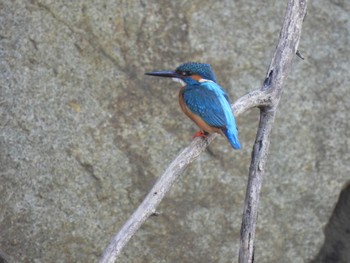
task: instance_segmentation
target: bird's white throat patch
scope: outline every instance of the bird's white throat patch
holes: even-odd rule
[[[186,86],[186,84],[182,79],[178,78],[172,78],[172,80],[181,84],[182,86]],[[204,82],[214,82],[211,80],[205,79],[201,78],[203,79],[201,79],[197,81],[201,83]]]
[[[182,80],[178,78],[172,78],[172,80],[179,83],[183,86],[186,86],[186,83]]]

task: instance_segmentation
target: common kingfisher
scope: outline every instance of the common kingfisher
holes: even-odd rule
[[[240,149],[241,147],[238,137],[238,131],[236,125],[234,116],[230,106],[231,104],[227,94],[216,82],[217,82],[214,72],[209,64],[193,62],[187,62],[176,68],[175,71],[157,71],[145,73],[147,75],[172,78],[175,82],[180,82],[182,86],[179,92],[179,103],[182,110],[189,118],[197,124],[201,130],[194,135],[194,137],[204,137],[211,133],[218,133],[227,137],[228,140],[234,149]]]

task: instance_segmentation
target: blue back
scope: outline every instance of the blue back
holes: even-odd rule
[[[208,124],[221,129],[229,140],[233,148],[237,149],[241,148],[238,138],[238,133],[234,116],[231,108],[229,99],[226,93],[219,85],[212,81],[198,82],[190,78],[185,78],[184,80],[187,84],[184,90],[184,99],[187,106],[192,112],[199,116]]]

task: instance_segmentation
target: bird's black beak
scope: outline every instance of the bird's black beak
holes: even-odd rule
[[[160,77],[177,78],[183,78],[183,76],[179,74],[174,71],[155,71],[153,72],[148,72],[144,74],[147,75]]]

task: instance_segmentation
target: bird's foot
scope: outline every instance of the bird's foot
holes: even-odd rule
[[[192,138],[193,139],[197,137],[200,137],[205,138],[209,135],[208,134],[207,132],[199,131],[195,133]]]

